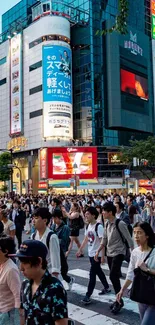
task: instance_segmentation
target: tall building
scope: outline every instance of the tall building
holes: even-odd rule
[[[2,16],[2,32],[0,48],[0,116],[1,120],[0,139],[0,148],[13,149],[14,163],[18,165],[22,173],[22,191],[43,189],[60,187],[65,188],[77,177],[81,189],[97,189],[97,185],[92,184],[103,183],[103,178],[118,177],[122,178],[124,166],[119,164],[119,160],[117,156],[118,146],[123,145],[128,145],[130,139],[139,139],[144,138],[154,133],[153,90],[152,72],[151,35],[151,19],[149,10],[150,4],[148,0],[129,1],[128,34],[122,35],[116,32],[104,34],[104,30],[111,28],[115,22],[118,11],[118,0],[101,1],[80,0],[50,1],[22,0]],[[19,191],[19,175],[15,170],[14,175],[14,189]]]

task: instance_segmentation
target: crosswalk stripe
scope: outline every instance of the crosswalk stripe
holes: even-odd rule
[[[128,265],[127,263],[127,267],[121,267],[121,269],[122,273],[126,274],[127,273]],[[107,264],[103,264],[102,266],[101,264],[101,268],[104,270],[108,270],[109,272],[109,268]]]
[[[108,304],[113,302],[116,300],[116,296],[115,295],[111,293],[100,296],[99,294],[100,290],[94,289],[93,293],[91,297],[94,300],[99,302],[108,303]],[[124,297],[123,299],[125,304],[124,309],[129,310],[127,311],[132,311],[136,313],[138,313],[138,305],[134,302],[132,301],[128,298]],[[75,294],[80,295],[85,296],[85,295],[87,291],[87,287],[79,284],[78,283],[74,283],[72,288],[72,292],[77,293]],[[63,283],[66,290],[67,288],[67,286],[65,282],[63,280]]]
[[[99,314],[96,312],[94,312],[85,308],[82,308],[76,305],[69,303],[68,302],[68,306],[69,316],[70,318],[81,323],[85,325],[90,325],[91,323],[91,322],[96,325],[106,324],[109,325],[127,325],[127,324],[116,320],[110,317]]]
[[[74,276],[78,276],[84,278],[89,279],[89,271],[84,270],[80,269],[72,269],[74,270],[69,270],[69,274]],[[109,285],[112,285],[111,281],[109,277],[109,276],[106,275],[106,278]],[[121,285],[122,287],[124,284],[125,280],[120,279]],[[98,277],[97,276],[97,281],[100,281]]]

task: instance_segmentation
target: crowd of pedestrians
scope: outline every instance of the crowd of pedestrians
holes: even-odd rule
[[[107,262],[109,269],[111,282],[117,299],[110,305],[111,313],[117,315],[124,305],[123,294],[130,285],[135,286],[135,269],[140,269],[155,282],[155,195],[149,193],[136,195],[129,194],[126,196],[115,194],[58,195],[18,196],[11,198],[7,195],[0,197],[0,325],[47,324],[68,325],[67,296],[61,281],[66,280],[70,291],[75,279],[68,275],[68,265],[67,261],[72,250],[74,242],[77,247],[76,257],[80,258],[84,257],[84,248],[88,244],[88,255],[90,263],[90,273],[87,291],[82,301],[86,305],[92,303],[91,298],[96,282],[96,275],[100,280],[102,285],[99,295],[110,294],[111,290],[100,264]],[[131,299],[138,302],[141,321],[141,325],[154,325],[155,313],[155,302],[145,299],[138,301],[132,295]],[[120,280],[123,261],[127,261],[129,265],[125,283],[122,288]],[[30,238],[23,242],[22,238],[24,230]],[[82,228],[85,236],[80,243],[79,235]],[[25,278],[22,284],[20,270]]]

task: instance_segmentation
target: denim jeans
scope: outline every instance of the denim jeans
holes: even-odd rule
[[[155,306],[151,306],[144,304],[140,303],[138,304],[140,315],[141,321],[141,325],[154,325],[155,323]]]
[[[89,257],[91,265],[90,272],[90,277],[88,286],[88,290],[86,294],[89,298],[91,296],[95,287],[96,283],[96,276],[98,276],[105,289],[108,289],[109,287],[109,285],[107,281],[104,273],[101,268],[101,257],[98,258],[99,261],[97,263],[94,259],[94,257]]]
[[[13,309],[8,312],[4,313],[0,313],[0,325],[20,325],[20,321],[19,312],[17,309]]]

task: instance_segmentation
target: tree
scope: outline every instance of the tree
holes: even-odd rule
[[[146,177],[150,180],[152,181],[152,178],[155,178],[155,137],[151,136],[150,136],[145,140],[139,140],[130,141],[130,147],[122,147],[121,150],[122,154],[121,156],[121,160],[131,168],[133,164],[133,158],[137,158],[139,161],[139,166],[136,167],[136,170],[138,170]]]
[[[4,182],[9,180],[11,175],[12,170],[6,166],[11,163],[11,154],[8,152],[2,152],[4,153],[0,154],[0,181],[4,181]]]

